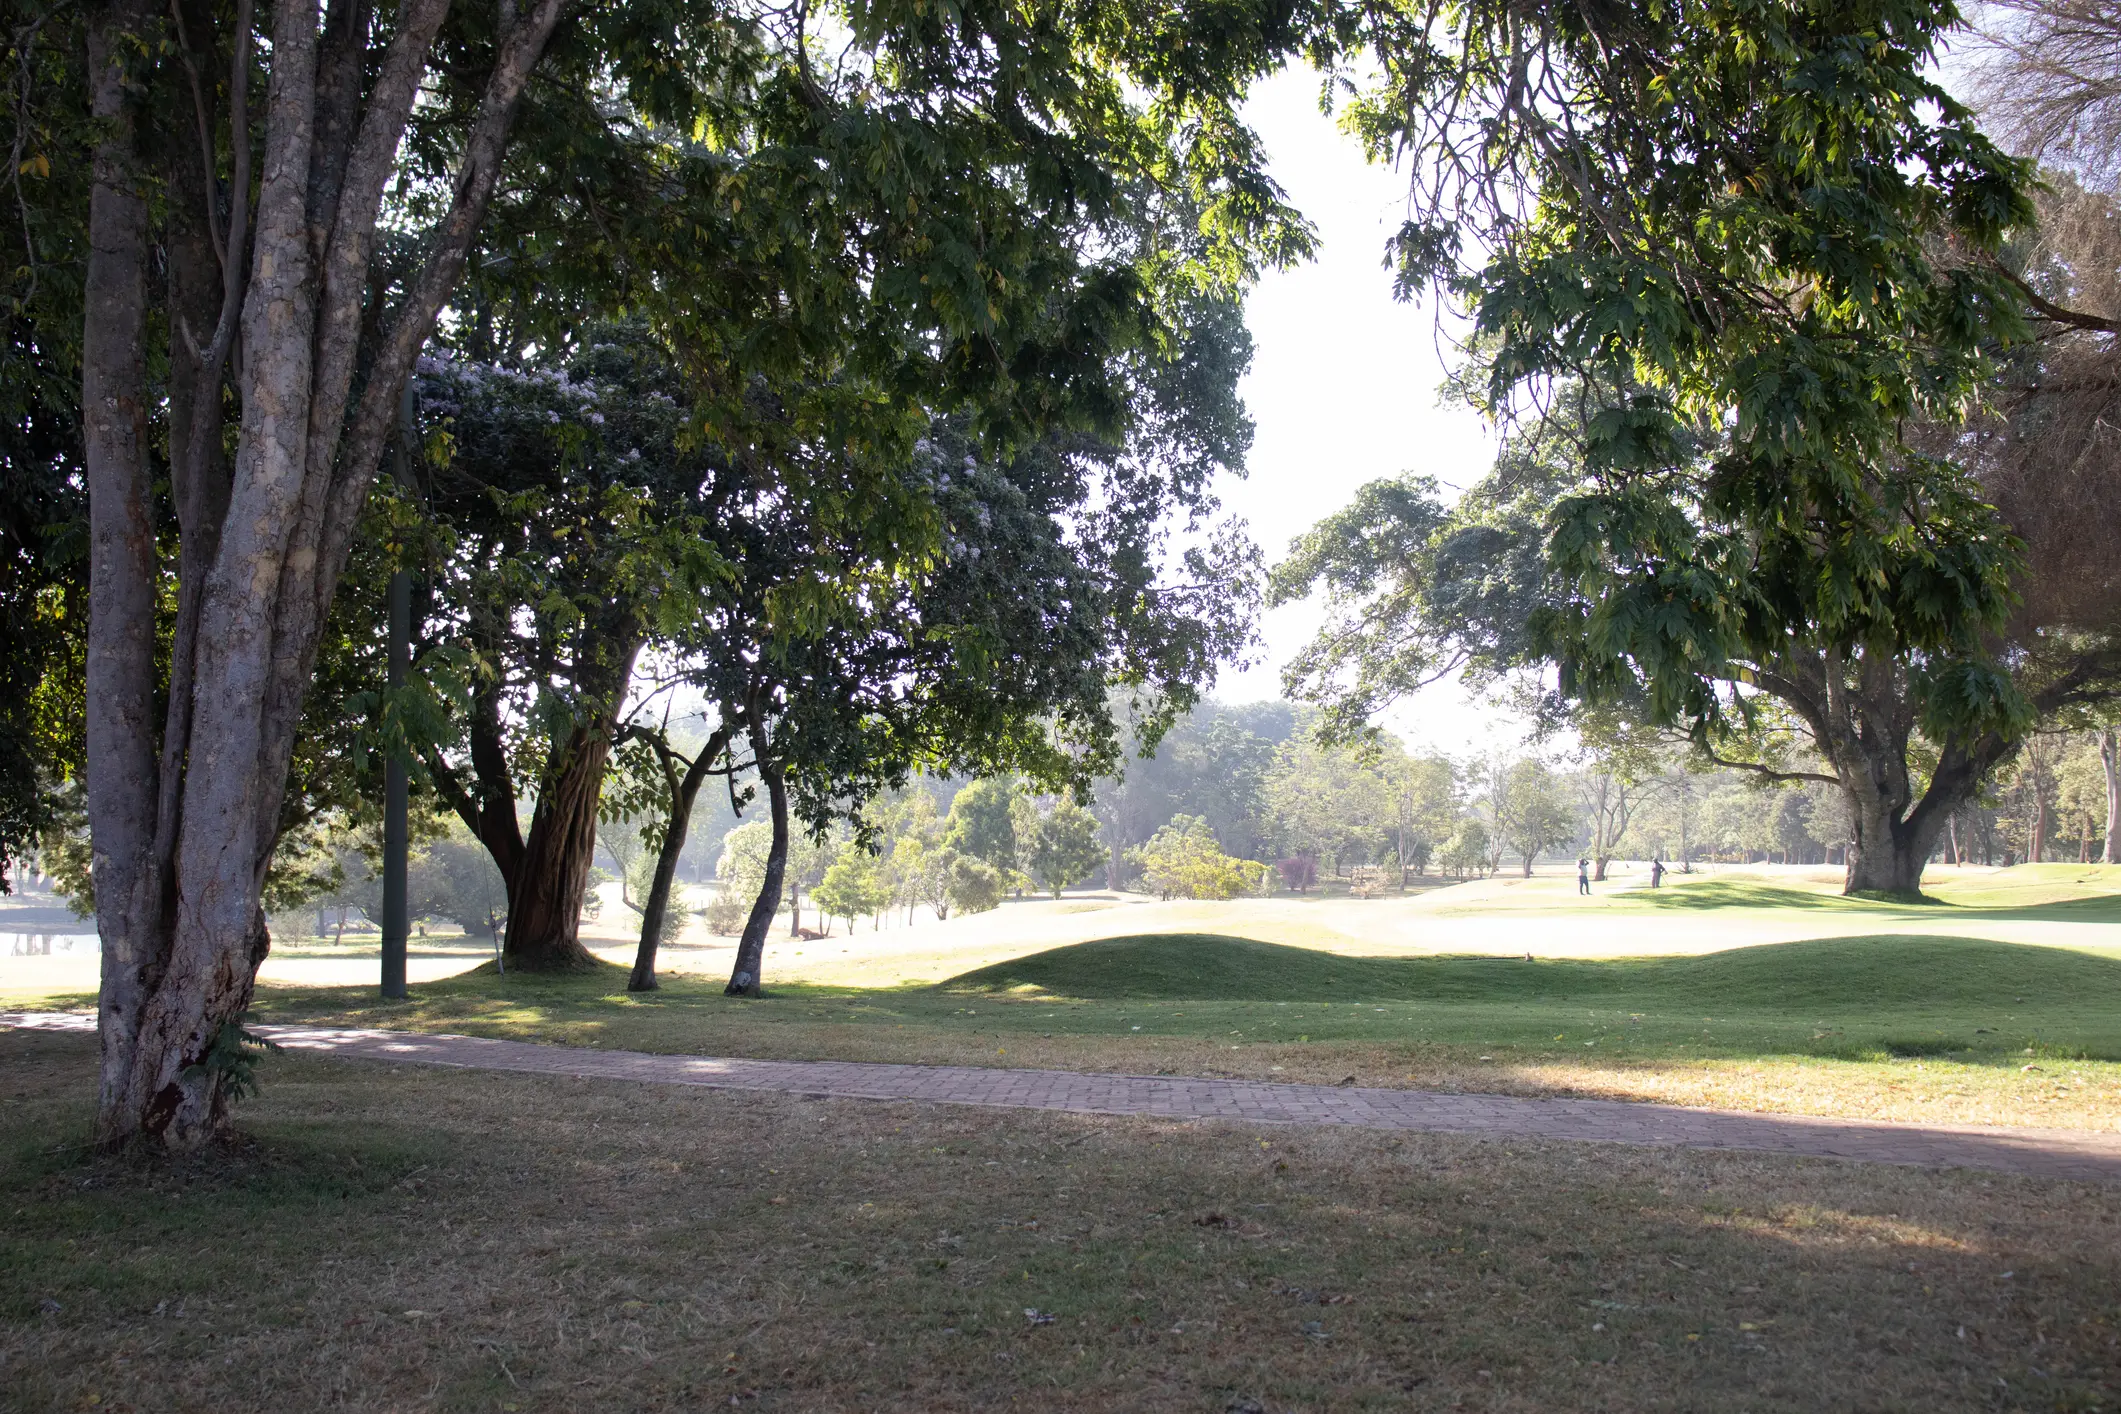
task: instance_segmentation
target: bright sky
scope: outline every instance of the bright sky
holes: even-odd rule
[[[1249,299],[1247,318],[1257,351],[1242,393],[1257,425],[1248,479],[1224,482],[1225,507],[1246,520],[1272,563],[1285,556],[1290,539],[1343,505],[1368,481],[1412,470],[1432,476],[1447,487],[1465,487],[1485,472],[1494,448],[1484,422],[1472,412],[1438,405],[1445,363],[1433,307],[1395,302],[1383,246],[1405,215],[1405,182],[1391,171],[1366,164],[1358,148],[1318,108],[1319,80],[1307,70],[1291,70],[1257,88],[1246,115],[1265,141],[1275,176],[1318,231],[1321,247],[1314,263],[1265,278]],[[1522,728],[1447,682],[1394,711],[1384,723],[1411,743],[1457,754],[1473,748],[1516,745]],[[1214,694],[1232,703],[1280,696],[1279,669],[1316,629],[1320,612],[1308,602],[1271,612],[1262,626],[1264,661],[1246,672],[1225,671]]]

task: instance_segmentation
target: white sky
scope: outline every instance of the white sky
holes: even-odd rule
[[[1383,261],[1385,241],[1405,216],[1405,186],[1398,174],[1366,164],[1357,146],[1318,110],[1319,79],[1307,70],[1293,69],[1256,88],[1244,111],[1266,144],[1275,177],[1317,229],[1321,247],[1314,263],[1265,277],[1249,299],[1246,319],[1256,345],[1254,365],[1241,390],[1257,427],[1246,480],[1227,478],[1220,489],[1226,508],[1247,520],[1271,563],[1282,559],[1292,538],[1349,501],[1358,487],[1374,479],[1414,470],[1461,489],[1486,472],[1494,446],[1483,420],[1467,410],[1438,405],[1445,365],[1433,306],[1397,303]],[[1411,743],[1451,752],[1517,744],[1522,726],[1448,682],[1436,686],[1389,714],[1384,724]],[[1317,606],[1306,602],[1270,612],[1262,625],[1265,660],[1247,671],[1224,670],[1214,695],[1232,703],[1280,696],[1279,670],[1320,622]]]

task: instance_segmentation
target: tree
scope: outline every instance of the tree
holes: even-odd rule
[[[1179,814],[1137,851],[1147,887],[1164,898],[1231,899],[1255,892],[1261,887],[1263,866],[1224,855],[1204,818]]]
[[[1006,875],[1017,869],[1020,849],[1012,808],[1018,793],[1014,781],[984,777],[968,783],[953,799],[944,830],[943,843],[963,855],[981,859]]]
[[[672,745],[667,717],[660,729],[630,721],[621,733],[620,789],[606,806],[607,812],[660,807],[638,830],[640,844],[653,850],[646,863],[641,935],[627,989],[632,992],[657,990],[656,959],[660,944],[678,933],[683,912],[670,909],[676,874],[701,787],[712,774],[733,777],[738,766],[726,756],[730,733],[717,729],[688,756]]]
[[[229,1055],[267,939],[258,906],[312,669],[367,492],[397,423],[401,386],[464,272],[579,293],[654,245],[653,278],[614,282],[670,320],[739,402],[762,358],[803,360],[832,347],[817,322],[854,328],[881,299],[907,318],[867,320],[865,333],[911,383],[927,370],[991,388],[1042,360],[1065,381],[1070,352],[1034,331],[1095,240],[1075,242],[1070,217],[1127,207],[1156,171],[1178,172],[1187,199],[1216,214],[1200,231],[1226,272],[1301,249],[1306,239],[1262,179],[1233,109],[1245,81],[1303,38],[1284,18],[1253,24],[1098,0],[1055,29],[1014,12],[865,11],[843,63],[814,66],[803,24],[774,29],[716,7],[408,4],[397,8],[278,0],[259,34],[251,8],[119,1],[87,10],[83,50],[93,155],[80,302],[84,472],[90,498],[87,758],[105,964],[100,1138],[194,1148],[224,1122],[224,1075],[202,1058]],[[148,408],[165,408],[175,572],[167,637]],[[810,278],[737,299],[723,236]],[[1142,287],[1101,281],[1101,307],[1129,322]],[[831,359],[863,397],[871,362]],[[1103,327],[1092,317],[1073,348],[1101,356]],[[153,274],[168,282],[167,320],[146,296]],[[732,331],[759,357],[721,360]],[[1007,265],[1028,254],[1044,279]]]
[[[226,1121],[225,1076],[204,1058],[230,1055],[266,940],[258,890],[280,831],[281,798],[320,636],[363,501],[395,422],[399,388],[465,263],[503,165],[520,97],[561,19],[561,0],[538,0],[498,36],[480,20],[449,27],[445,0],[423,0],[384,15],[340,4],[322,29],[315,4],[289,0],[272,7],[269,50],[253,50],[252,7],[176,6],[170,20],[138,0],[88,11],[87,78],[96,140],[83,291],[82,400],[91,525],[88,720],[90,818],[104,877],[97,893],[104,960],[99,1138],[107,1147],[145,1140],[195,1149]],[[158,254],[166,263],[170,493],[179,526],[174,625],[166,644],[156,628],[161,576],[150,452],[140,412],[150,405],[148,283]],[[430,198],[399,213],[419,234],[419,253],[376,281],[379,215],[403,154]],[[151,138],[167,138],[167,237],[155,251]],[[255,53],[267,55],[270,81],[253,112]],[[143,122],[150,105],[195,115],[197,122]],[[463,61],[430,68],[439,38]],[[420,98],[419,142],[404,141]]]
[[[2121,741],[2117,741],[2117,731],[2113,725],[2101,727],[2098,736],[2098,746],[2106,790],[2106,818],[2102,862],[2109,864],[2121,863]]]
[[[1367,863],[1393,852],[1399,816],[1398,792],[1382,767],[1381,750],[1374,742],[1355,747],[1320,741],[1312,732],[1300,731],[1279,745],[1264,791],[1276,843],[1290,854],[1311,854],[1323,858],[1335,872],[1344,872],[1350,865]]]
[[[1809,726],[1856,820],[1846,887],[1912,893],[1944,819],[2026,727],[2030,705],[1986,649],[2008,614],[2018,558],[2008,529],[1966,474],[1919,442],[1925,416],[1947,427],[1980,395],[1994,345],[2024,333],[2019,301],[1995,262],[2007,232],[2030,214],[2023,166],[2004,156],[1926,72],[1949,10],[1905,7],[1701,4],[1617,16],[1483,4],[1419,6],[1387,23],[1378,43],[1384,77],[1352,118],[1379,154],[1417,153],[1415,214],[1396,243],[1404,288],[1445,278],[1474,312],[1473,396],[1498,414],[1543,398],[1575,463],[1537,541],[1557,575],[1532,578],[1541,604],[1524,622],[1567,699],[1637,704],[1653,724],[1682,723],[1706,744],[1743,728],[1756,691],[1779,695]],[[1463,578],[1435,570],[1438,511],[1371,516],[1410,530],[1416,601]],[[1944,753],[1919,793],[1906,756],[1917,722]],[[1410,668],[1463,650],[1466,639],[1441,633],[1402,655]],[[1420,613],[1393,609],[1362,643],[1380,648]],[[1380,605],[1403,587],[1386,575],[1355,575]],[[1524,641],[1518,629],[1472,643]]]
[[[1138,737],[1149,750],[1137,753],[1120,771],[1098,780],[1093,804],[1109,854],[1107,885],[1116,889],[1125,883],[1128,850],[1142,843],[1175,813],[1197,814],[1206,819],[1226,850],[1246,856],[1267,853],[1273,846],[1274,825],[1265,787],[1275,768],[1277,748],[1299,730],[1295,712],[1287,702],[1233,704],[1206,701],[1176,719],[1164,733],[1150,740]],[[1132,727],[1139,716],[1130,709],[1119,714]]]
[[[1398,797],[1397,847],[1404,886],[1404,871],[1410,866],[1417,875],[1423,873],[1440,842],[1451,833],[1459,814],[1456,771],[1449,760],[1433,756],[1408,760],[1395,771]]]
[[[1086,877],[1102,863],[1106,854],[1098,839],[1098,827],[1095,817],[1069,797],[1063,796],[1037,818],[1030,840],[1026,861],[1031,876],[1057,900],[1064,889]]]
[[[1537,760],[1525,759],[1511,765],[1506,774],[1497,808],[1498,826],[1509,847],[1521,856],[1524,877],[1531,877],[1533,860],[1545,849],[1573,840],[1577,834],[1577,823],[1560,781],[1552,770]]]
[[[1483,869],[1488,865],[1490,849],[1489,833],[1486,824],[1476,817],[1469,816],[1462,819],[1442,850],[1442,862],[1462,879],[1468,871]]]
[[[874,916],[891,903],[891,896],[877,858],[852,839],[844,842],[814,891],[814,898],[823,914],[848,919],[850,934],[857,916]]]
[[[458,924],[467,935],[483,930],[500,956],[500,932],[506,921],[507,896],[505,882],[481,844],[457,823],[408,862],[408,912],[414,918],[446,918]]]
[[[999,906],[1005,893],[1006,879],[1001,871],[983,859],[967,855],[952,853],[943,885],[950,903],[962,913],[971,914],[989,911]]]
[[[1579,733],[1589,758],[1586,770],[1578,777],[1580,802],[1589,820],[1593,881],[1604,882],[1609,861],[1628,832],[1634,812],[1640,807],[1645,789],[1655,790],[1659,733],[1610,710],[1580,714]]]
[[[414,690],[398,703],[396,721],[437,793],[487,846],[511,889],[508,965],[521,970],[583,970],[596,965],[576,936],[611,754],[623,734],[639,755],[624,813],[664,816],[694,762],[663,761],[640,724],[619,724],[637,659],[656,629],[687,614],[723,564],[708,527],[730,480],[715,449],[688,440],[687,378],[640,326],[594,325],[574,348],[520,367],[463,360],[426,360],[416,381],[415,420],[427,452],[419,459],[418,517],[405,534],[423,552]],[[516,808],[524,795],[533,803],[527,833]]]

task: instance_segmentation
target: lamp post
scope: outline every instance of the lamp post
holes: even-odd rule
[[[383,917],[381,921],[381,994],[388,1001],[407,997],[406,963],[409,928],[407,888],[408,848],[408,773],[403,748],[395,748],[386,754],[383,836]],[[389,584],[387,682],[393,694],[404,686],[409,666],[411,619],[411,575],[402,566],[393,573]],[[409,377],[401,400],[401,425],[394,456],[394,472],[401,486],[411,486],[406,442],[413,434],[413,393]]]

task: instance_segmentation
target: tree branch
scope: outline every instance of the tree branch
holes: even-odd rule
[[[2121,333],[2121,321],[2073,310],[2048,300],[2021,276],[1991,256],[1987,260],[1988,266],[2014,287],[2034,310],[2050,321],[2082,330],[2112,334]]]
[[[1813,781],[1839,786],[1840,782],[1837,777],[1814,772],[1789,772],[1779,771],[1759,763],[1724,758],[1705,742],[1696,742],[1697,747],[1712,763],[1728,768],[1749,771],[1776,782]]]

